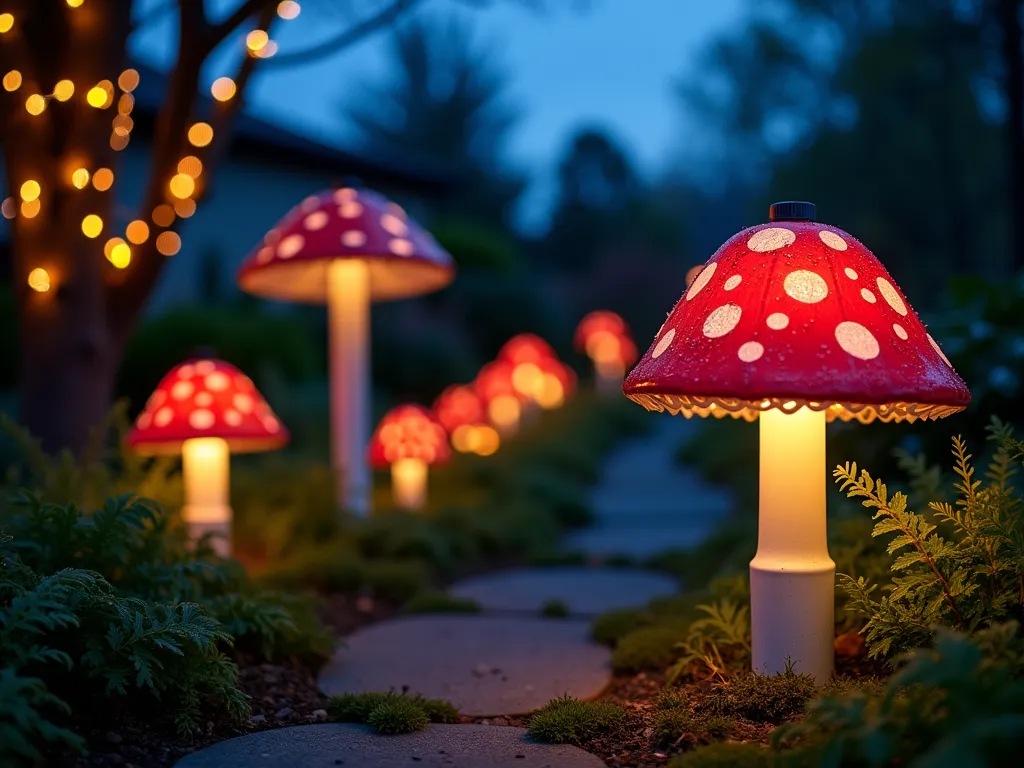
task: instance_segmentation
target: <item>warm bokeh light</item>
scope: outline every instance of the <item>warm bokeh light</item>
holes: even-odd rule
[[[9,13],[2,13],[0,16],[0,34],[6,33],[13,27],[14,21],[13,15]]]
[[[519,400],[513,395],[499,395],[491,400],[488,404],[488,417],[493,424],[500,428],[512,428],[518,424],[521,413],[521,406]]]
[[[699,264],[690,268],[687,272],[685,278],[687,287],[689,287],[704,268],[705,265]]]
[[[213,128],[207,123],[203,122],[199,122],[192,125],[188,132],[188,139],[191,144],[198,147],[203,147],[207,145],[212,141],[213,135]]]
[[[109,262],[115,267],[119,269],[125,269],[130,263],[132,254],[130,246],[121,238],[111,238],[105,245],[104,249],[105,255]]]
[[[543,373],[540,385],[533,398],[541,408],[548,409],[552,409],[557,408],[564,404],[565,398],[565,388],[558,376],[552,373]]]
[[[483,456],[489,456],[496,452],[500,446],[500,436],[494,428],[485,424],[467,424],[459,426],[451,435],[453,448],[462,453],[473,453]]]
[[[196,212],[196,204],[194,200],[190,198],[186,198],[174,201],[173,210],[176,215],[181,218],[189,218]]]
[[[121,73],[118,79],[118,85],[121,90],[127,92],[133,91],[139,85],[139,73],[133,69],[127,69]]]
[[[178,253],[181,247],[181,239],[175,232],[166,231],[159,234],[155,241],[156,247],[159,253],[165,256],[172,256]]]
[[[107,107],[112,103],[114,87],[110,80],[103,80],[87,92],[86,99],[90,106],[98,109]]]
[[[71,180],[74,187],[78,189],[83,189],[88,185],[90,177],[89,171],[86,168],[80,167],[74,170],[71,175]]]
[[[229,77],[220,77],[213,82],[211,86],[211,93],[214,99],[223,102],[227,101],[234,97],[236,90],[236,83]]]
[[[154,208],[151,217],[154,223],[160,227],[169,227],[173,222],[176,214],[171,206],[166,204],[162,204]]]
[[[74,93],[74,85],[72,81],[67,79],[64,79],[57,82],[54,87],[53,94],[58,101],[64,102],[70,99]]]
[[[39,183],[35,180],[30,179],[24,182],[20,188],[20,196],[22,200],[29,202],[37,200],[41,193],[41,188]]]
[[[101,217],[95,214],[88,214],[82,219],[81,227],[83,234],[90,238],[96,238],[101,234],[103,227],[103,222]]]
[[[111,148],[116,151],[120,151],[127,147],[130,140],[129,135],[119,135],[116,133],[112,133],[109,142]]]
[[[105,191],[111,188],[114,181],[114,173],[108,168],[98,168],[94,173],[92,179],[93,186],[99,191]]]
[[[130,115],[134,107],[134,97],[128,93],[123,93],[118,100],[118,113],[125,116]]]
[[[27,279],[27,283],[32,290],[43,293],[50,290],[51,284],[49,273],[43,268],[35,268],[30,271]]]
[[[177,168],[179,173],[188,175],[194,179],[201,175],[203,169],[203,165],[201,161],[198,157],[190,155],[183,158],[179,161]]]
[[[84,0],[66,0],[67,5],[73,8],[78,8],[83,4]]]
[[[521,397],[529,399],[535,399],[543,385],[544,373],[537,364],[531,362],[516,365],[512,373],[512,386]]]
[[[269,34],[264,30],[260,29],[256,29],[249,32],[246,37],[246,45],[248,49],[254,53],[259,51],[266,46],[269,40]]]
[[[126,226],[126,236],[129,241],[134,244],[140,244],[145,242],[148,238],[150,233],[148,224],[141,220],[134,220]]]
[[[17,204],[13,197],[6,197],[0,205],[0,213],[7,219],[12,219],[15,217],[17,210]]]
[[[20,207],[21,216],[28,219],[34,218],[40,211],[41,205],[39,199],[23,202]]]
[[[34,116],[40,115],[46,108],[47,104],[46,100],[42,95],[36,94],[31,94],[26,100],[25,106],[27,111]]]
[[[130,116],[119,114],[112,120],[113,132],[117,135],[127,137],[134,126],[134,122]]]
[[[22,83],[22,76],[19,70],[12,70],[3,75],[2,84],[5,90],[9,92],[12,92],[18,89]]]
[[[178,173],[169,181],[169,189],[174,196],[180,199],[188,198],[195,191],[195,180],[187,174],[183,173]]]
[[[273,57],[277,53],[278,47],[277,43],[270,39],[264,46],[257,51],[253,52],[252,55],[257,58],[266,59]]]
[[[300,4],[294,0],[282,0],[277,7],[277,13],[280,18],[287,20],[293,20],[300,14],[301,10]]]

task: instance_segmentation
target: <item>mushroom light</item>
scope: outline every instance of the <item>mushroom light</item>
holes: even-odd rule
[[[500,438],[496,430],[487,423],[486,406],[480,397],[470,385],[454,385],[444,390],[436,399],[433,405],[434,415],[448,433],[453,448],[462,453],[474,453],[484,456],[494,454],[500,445]]]
[[[619,391],[626,369],[636,361],[637,350],[626,324],[618,314],[604,310],[598,310],[590,313],[583,318],[577,327],[574,342],[577,350],[585,353],[594,363],[598,390],[604,392]]]
[[[523,333],[512,338],[502,346],[498,354],[498,361],[512,366],[510,376],[513,390],[520,400],[529,406],[534,404],[546,409],[559,407],[564,401],[575,382],[575,376],[571,370],[559,361],[557,355],[547,342],[535,334]]]
[[[193,541],[208,533],[214,533],[213,545],[218,554],[229,556],[231,549],[230,539],[232,512],[228,498],[230,453],[258,452],[276,449],[288,443],[289,434],[247,376],[228,363],[213,359],[193,359],[176,366],[161,381],[127,436],[127,446],[142,455],[182,454],[185,500],[182,515]]]
[[[770,223],[745,229],[725,243],[710,259],[676,305],[651,346],[624,382],[623,393],[648,409],[689,416],[724,415],[760,422],[760,473],[758,547],[750,567],[753,670],[762,674],[783,672],[788,661],[821,683],[833,672],[835,567],[826,544],[825,422],[830,421],[908,421],[941,418],[964,409],[971,398],[966,386],[874,255],[847,232],[815,222],[811,203],[777,203],[770,208]]]
[[[475,390],[486,405],[488,419],[502,436],[512,436],[518,431],[522,413],[521,397],[514,386],[513,377],[515,366],[504,360],[496,360],[482,367],[473,384]]]
[[[345,188],[313,195],[289,212],[266,236],[262,244],[243,263],[237,280],[244,291],[264,297],[306,303],[327,303],[329,321],[332,457],[338,485],[338,503],[344,508],[361,516],[369,514],[371,486],[366,458],[370,413],[368,342],[370,302],[405,298],[438,290],[452,282],[455,270],[451,257],[397,205],[371,191]]]
[[[443,427],[426,408],[416,405],[403,405],[393,409],[384,416],[372,438],[369,450],[370,460],[373,466],[380,468],[390,467],[392,479],[392,491],[395,504],[401,509],[416,510],[422,509],[426,502],[428,465],[444,463],[451,457],[447,437]]]

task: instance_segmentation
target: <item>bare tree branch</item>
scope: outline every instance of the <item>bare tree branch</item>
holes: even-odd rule
[[[244,0],[238,8],[221,21],[211,27],[206,39],[207,52],[211,51],[230,34],[252,16],[268,7],[272,9],[276,7],[276,0]]]

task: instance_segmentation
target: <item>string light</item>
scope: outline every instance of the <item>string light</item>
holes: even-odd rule
[[[187,174],[183,173],[178,173],[169,181],[169,187],[172,195],[180,199],[188,198],[195,191],[195,182],[193,178]]]
[[[127,69],[121,73],[118,79],[118,85],[121,90],[127,92],[131,92],[138,86],[140,78],[138,72],[133,69]]]
[[[131,248],[124,240],[118,237],[115,237],[108,240],[104,247],[104,253],[109,262],[115,267],[119,269],[123,269],[127,267],[131,260]]]
[[[229,77],[222,77],[215,80],[211,86],[211,94],[217,101],[224,102],[233,98],[236,92],[236,83]]]
[[[27,279],[27,283],[32,290],[42,293],[47,291],[51,288],[51,283],[49,274],[44,268],[35,268],[30,271]]]
[[[16,216],[17,204],[13,197],[6,197],[0,205],[0,213],[7,219],[12,219]]]
[[[58,101],[64,102],[70,99],[74,92],[74,85],[72,81],[67,79],[64,79],[57,82],[54,87],[53,94]]]
[[[293,20],[301,13],[301,5],[293,0],[282,0],[277,7],[277,15],[285,20]]]
[[[112,186],[114,179],[114,173],[108,168],[99,168],[93,173],[92,182],[94,187],[99,191],[107,191]]]
[[[128,136],[128,135],[134,126],[134,121],[129,117],[123,114],[119,114],[112,120],[113,132],[119,136]]]
[[[37,199],[30,201],[22,202],[21,207],[20,205],[21,215],[25,218],[30,219],[35,217],[39,213],[41,206],[40,201]]]
[[[265,45],[258,50],[253,52],[252,55],[257,58],[266,59],[270,58],[275,55],[278,49],[277,43],[270,39]]]
[[[179,252],[181,245],[180,237],[175,232],[165,231],[160,234],[156,239],[156,247],[159,253],[165,256],[173,256]]]
[[[197,147],[203,147],[209,144],[213,138],[213,130],[211,126],[204,122],[199,122],[194,124],[189,128],[188,135],[188,139],[190,143]]]
[[[108,80],[103,80],[87,92],[86,98],[89,105],[97,109],[106,108],[111,102],[113,98],[113,84]]]
[[[179,162],[177,166],[178,172],[188,175],[194,179],[199,177],[203,170],[203,165],[201,161],[198,157],[189,155],[183,158]]]
[[[9,92],[12,92],[18,89],[22,83],[22,76],[19,70],[11,70],[5,74],[2,80],[2,84],[5,90]]]
[[[129,93],[124,93],[119,97],[118,104],[118,111],[120,115],[130,115],[134,106],[134,97]]]
[[[120,135],[115,132],[111,134],[109,144],[112,149],[116,151],[122,150],[129,144],[129,137],[126,135]]]
[[[71,175],[71,178],[73,186],[78,189],[83,189],[89,184],[90,174],[87,169],[81,167],[74,170]]]
[[[175,216],[174,210],[168,204],[162,204],[155,207],[152,213],[152,219],[155,224],[160,227],[169,227],[173,223]]]
[[[134,244],[143,244],[148,238],[150,233],[149,226],[143,220],[133,220],[126,228],[126,236],[129,241]]]
[[[6,33],[13,27],[14,21],[13,15],[9,13],[2,13],[0,16],[0,34]]]
[[[103,226],[103,222],[101,217],[95,214],[88,214],[83,219],[81,225],[82,232],[86,237],[95,238],[101,234]]]
[[[22,199],[27,202],[31,202],[36,200],[40,197],[41,189],[40,184],[36,181],[31,179],[25,181],[20,188],[20,195]]]
[[[36,116],[40,115],[46,108],[46,100],[42,95],[36,94],[32,94],[27,98],[25,103],[26,109],[31,115]]]
[[[174,213],[181,218],[189,218],[196,212],[196,205],[195,201],[189,198],[174,201]]]
[[[78,8],[83,4],[84,0],[66,0],[68,6],[74,8]]]
[[[264,30],[260,29],[256,29],[249,32],[246,37],[246,46],[252,53],[256,53],[266,46],[269,40],[269,34]]]

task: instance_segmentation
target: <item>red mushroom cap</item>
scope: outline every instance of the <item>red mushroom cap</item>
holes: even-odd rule
[[[505,360],[496,360],[482,367],[473,383],[473,388],[483,401],[487,403],[499,396],[508,395],[521,399],[513,384],[513,373],[516,366]]]
[[[516,365],[530,363],[539,364],[545,360],[557,357],[551,346],[543,339],[535,334],[523,333],[513,337],[504,344],[499,351],[497,359]]]
[[[419,459],[428,464],[440,464],[450,459],[450,449],[445,429],[426,408],[418,405],[401,405],[392,409],[383,417],[370,441],[369,454],[371,464],[378,468],[386,467],[401,459],[412,458]]]
[[[651,410],[732,416],[753,420],[759,411],[775,407],[789,412],[805,404],[813,410],[827,410],[828,419],[869,421],[939,418],[964,409],[971,399],[968,389],[875,256],[849,233],[820,223],[788,220],[747,228],[727,241],[712,257],[678,302],[647,352],[626,379],[622,389],[627,396]]]
[[[459,426],[486,424],[487,418],[485,406],[480,397],[470,385],[454,385],[445,389],[434,401],[433,410],[436,418],[449,433],[454,432]]]
[[[287,444],[289,434],[249,378],[232,365],[221,360],[205,358],[189,360],[175,367],[162,379],[126,438],[126,446],[144,455],[171,454],[180,452],[183,441],[195,438],[216,437],[226,440],[231,451],[238,453],[273,450]]]
[[[564,396],[568,397],[573,391],[577,382],[577,378],[576,374],[570,366],[554,358],[542,362],[539,366],[545,375],[553,375],[562,384]]]
[[[342,188],[311,196],[287,213],[264,238],[263,242],[243,263],[238,274],[238,283],[244,291],[265,297],[308,303],[325,303],[327,296],[327,265],[334,259],[361,259],[369,263],[371,297],[378,301],[396,299],[436,291],[454,280],[455,266],[451,257],[428,232],[407,216],[401,207],[373,191]]]
[[[574,345],[577,350],[583,352],[587,352],[587,341],[594,333],[605,332],[618,336],[629,336],[629,330],[624,320],[617,313],[607,310],[597,310],[589,313],[581,320],[576,329],[574,336]]]

